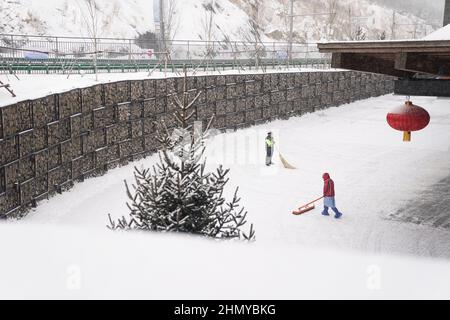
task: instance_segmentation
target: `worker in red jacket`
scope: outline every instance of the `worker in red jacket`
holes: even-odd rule
[[[329,216],[328,209],[331,208],[335,213],[335,218],[338,219],[342,217],[342,215],[336,207],[335,200],[335,196],[334,181],[333,181],[328,173],[324,173],[323,175],[324,185],[323,191],[324,199],[324,210],[321,215],[328,216]]]

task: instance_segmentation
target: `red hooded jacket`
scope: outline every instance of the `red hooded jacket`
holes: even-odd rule
[[[329,174],[327,173],[326,173],[323,175],[324,185],[323,193],[324,197],[335,197],[334,181],[331,179]]]

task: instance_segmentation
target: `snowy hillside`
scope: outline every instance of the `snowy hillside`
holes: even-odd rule
[[[8,33],[38,35],[79,36],[88,36],[86,25],[87,12],[86,7],[82,0],[47,0],[43,1],[33,0],[28,0],[6,1],[2,0],[0,3],[0,33]],[[151,1],[145,0],[129,0],[125,1],[117,0],[97,0],[99,25],[99,36],[133,37],[148,30],[153,28],[153,6]]]
[[[261,28],[261,40],[286,40],[289,29],[287,15],[289,11],[288,0],[259,0],[259,10],[253,5],[256,0],[171,0],[175,3],[171,37],[178,39],[196,40],[208,38],[205,26],[209,20],[208,13],[213,12],[211,38],[217,40],[242,40],[250,35],[249,19],[256,20]],[[335,15],[304,16],[294,18],[295,41],[315,41],[323,39],[346,40],[352,38],[360,27],[368,39],[379,39],[384,34],[388,39],[391,35],[393,10],[374,4],[370,4],[365,0],[342,0],[338,1],[328,0],[300,0],[295,2],[294,13],[301,15],[316,13],[335,12]],[[47,1],[27,0],[1,1],[0,6],[0,33],[10,33],[70,36],[88,36],[85,20],[86,12],[83,0],[51,0]],[[96,0],[99,16],[99,37],[135,37],[148,31],[155,32],[154,2],[150,0]],[[433,28],[420,25],[416,28],[405,25],[417,22],[422,25],[425,21],[411,15],[397,13],[396,18],[396,38],[422,37],[431,32]]]
[[[406,24],[417,23],[425,23],[425,21],[413,15],[405,13],[396,13],[395,20],[391,9],[371,3],[365,0],[320,0],[310,1],[303,0],[294,2],[294,14],[300,15],[294,18],[294,36],[296,41],[339,40],[354,40],[357,30],[361,28],[367,39],[380,39],[384,35],[388,40],[391,36],[391,30],[394,21],[395,26],[395,38],[412,38],[414,34],[414,27]],[[263,28],[265,34],[276,40],[288,40],[289,21],[288,16],[290,11],[289,0],[261,0],[263,5],[260,15],[260,24]],[[424,36],[434,29],[430,27],[420,26],[416,28],[416,37]],[[250,12],[249,0],[229,0]],[[310,15],[323,13],[335,13],[331,15]]]

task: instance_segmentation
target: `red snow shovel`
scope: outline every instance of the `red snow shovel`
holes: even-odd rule
[[[316,208],[314,204],[320,200],[324,198],[323,196],[319,198],[305,205],[300,207],[297,211],[293,211],[293,214],[296,215],[301,215],[310,211]]]

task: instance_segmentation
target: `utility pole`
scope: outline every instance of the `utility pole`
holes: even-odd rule
[[[394,9],[393,14],[392,23],[391,36],[391,40],[395,40],[395,36],[396,20],[396,12]]]
[[[164,0],[159,0],[159,5],[160,23],[160,36],[162,44],[162,48],[165,52],[166,50],[166,38],[165,40],[166,34],[165,27],[164,4]]]
[[[290,64],[292,64],[293,56],[293,38],[294,18],[294,0],[290,0],[290,14],[289,19],[290,17],[289,24],[290,22],[289,38],[289,42],[288,55]]]

